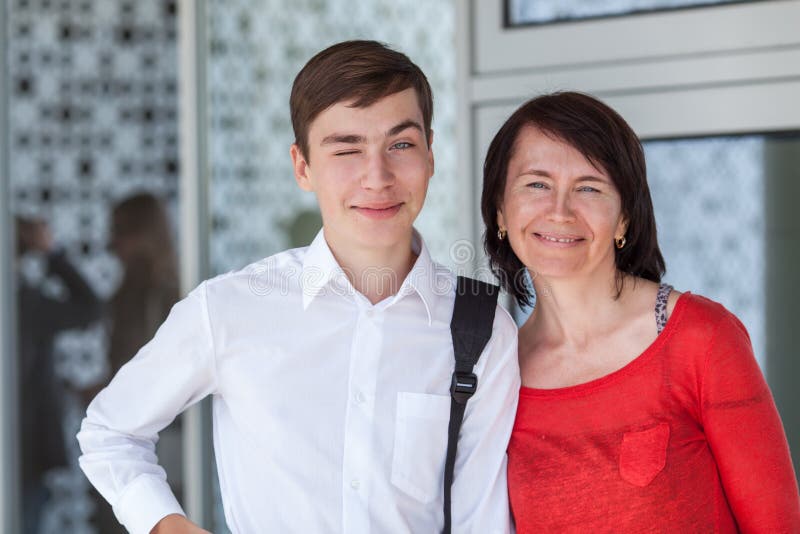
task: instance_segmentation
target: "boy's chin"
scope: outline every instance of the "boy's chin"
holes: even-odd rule
[[[406,227],[380,227],[383,225],[376,225],[372,227],[362,227],[355,231],[351,237],[360,244],[363,248],[379,248],[383,249],[395,246],[407,246],[412,234],[412,229],[410,226]]]

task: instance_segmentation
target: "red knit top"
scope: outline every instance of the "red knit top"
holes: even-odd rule
[[[792,533],[800,533],[800,499],[785,435],[772,397],[754,358],[749,338],[742,324],[719,304],[687,292],[680,297],[665,328],[649,348],[625,367],[604,377],[577,386],[546,390],[521,387],[517,417],[508,449],[508,479],[510,499],[518,533],[549,532],[737,532]]]

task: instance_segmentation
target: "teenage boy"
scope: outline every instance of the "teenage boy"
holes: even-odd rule
[[[454,275],[433,262],[413,223],[421,208],[433,170],[431,91],[423,72],[404,55],[373,41],[350,41],[331,46],[310,60],[295,79],[290,104],[296,142],[290,147],[296,180],[302,189],[316,193],[324,226],[309,247],[287,251],[202,283],[174,308],[155,336],[92,402],[78,438],[82,448],[81,467],[131,533],[206,532],[188,521],[168,486],[153,451],[158,432],[194,402],[213,394],[214,442],[226,520],[233,533],[290,532],[437,532],[443,528],[443,480],[454,356],[450,327],[454,306]],[[519,385],[515,326],[508,314],[498,307],[491,337],[475,367],[478,389],[467,405],[459,438],[452,492],[452,532],[509,532],[505,451],[513,422]]]

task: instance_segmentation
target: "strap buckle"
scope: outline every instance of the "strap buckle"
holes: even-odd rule
[[[469,399],[475,392],[477,388],[477,376],[473,373],[455,372],[452,377],[451,389],[450,389],[452,398],[460,404],[466,404]]]

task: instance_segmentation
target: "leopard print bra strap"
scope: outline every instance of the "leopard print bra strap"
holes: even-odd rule
[[[655,313],[658,335],[662,332],[666,325],[667,321],[667,305],[669,296],[673,288],[671,285],[661,283],[659,287],[656,299],[655,309]]]

